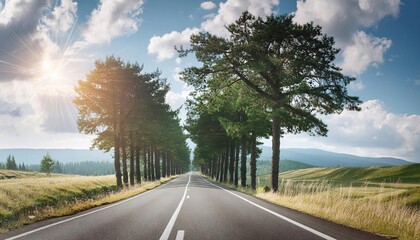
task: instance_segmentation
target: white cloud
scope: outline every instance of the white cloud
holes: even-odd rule
[[[203,19],[211,19],[215,17],[217,15],[214,13],[210,13],[210,14],[205,15],[204,14]]]
[[[306,0],[306,1],[297,1],[297,9],[294,20],[298,23],[303,24],[303,23],[312,22],[323,27],[323,31],[329,35],[334,36],[340,48],[352,42],[353,35],[357,32],[360,27],[370,27],[376,24],[385,17],[390,15],[397,18],[399,12],[400,0],[385,0],[381,1],[373,0],[332,0],[328,1]]]
[[[186,45],[189,43],[190,35],[199,33],[199,29],[195,28],[188,28],[181,32],[173,31],[162,36],[154,36],[150,39],[148,47],[148,54],[156,54],[159,61],[165,60],[166,59],[170,59],[174,57],[176,53],[175,46]]]
[[[166,98],[166,102],[173,108],[171,109],[176,109],[183,105],[185,102],[190,93],[190,91],[188,90],[183,90],[180,92],[175,92],[171,90],[167,92]]]
[[[179,67],[175,67],[175,68],[172,74],[172,78],[177,81],[182,81],[180,80],[180,76],[181,68]]]
[[[234,22],[244,11],[248,11],[256,16],[265,16],[269,15],[274,12],[272,9],[274,5],[278,5],[279,1],[277,0],[229,0],[224,3],[220,3],[217,15],[212,18],[208,19],[201,24],[201,29],[209,32],[216,35],[225,37],[229,35],[228,31],[226,30],[225,26],[230,24]]]
[[[0,12],[0,81],[9,81],[15,79],[26,79],[31,76],[34,67],[34,63],[40,62],[45,54],[45,49],[52,49],[50,43],[39,28],[39,21],[42,16],[42,12],[48,5],[46,0],[42,1],[35,1],[17,0],[15,1],[6,1]]]
[[[92,65],[79,63],[86,60],[81,58],[83,50],[89,47],[89,52],[84,51],[86,55],[92,53],[93,43],[106,43],[116,37],[130,34],[137,31],[140,21],[139,17],[143,0],[110,1],[106,0],[101,0],[99,6],[92,13],[89,20],[82,30],[81,40],[72,44],[73,32],[77,19],[77,2],[69,0],[54,1],[46,0],[20,0],[0,1],[0,140],[0,147],[53,147],[88,148],[93,137],[78,133],[76,125],[77,111],[72,101],[74,94],[74,81],[83,77],[84,73]]]
[[[420,86],[420,79],[418,79],[414,81],[414,83],[416,86]]]
[[[369,100],[361,105],[363,111],[357,112],[345,110],[339,115],[337,114],[324,117],[324,121],[329,127],[328,137],[312,137],[305,134],[301,134],[297,135],[287,134],[282,141],[282,147],[315,148],[364,156],[384,156],[397,157],[414,161],[420,162],[420,115],[409,115],[392,113],[387,110],[384,103],[378,100]],[[269,141],[265,140],[265,145],[270,145]]]
[[[205,1],[207,2],[202,2],[200,5],[201,8],[205,10],[210,10],[216,7],[216,4],[211,1]]]
[[[44,16],[43,20],[46,25],[49,29],[54,31],[57,32],[66,32],[72,27],[75,22],[77,9],[77,2],[73,2],[72,0],[61,0],[61,5],[54,7],[53,11],[48,15]]]
[[[217,15],[208,15],[206,20],[202,22],[200,28],[188,28],[180,32],[175,31],[165,34],[162,36],[154,36],[150,39],[148,47],[148,53],[157,55],[158,60],[160,61],[173,58],[176,52],[175,51],[174,46],[184,45],[182,46],[188,47],[191,34],[197,34],[198,32],[203,30],[219,36],[228,36],[228,32],[224,27],[234,22],[244,11],[248,11],[257,16],[265,16],[270,14],[273,12],[272,7],[279,4],[279,0],[228,0],[224,3],[220,3]]]
[[[30,126],[35,130],[40,132],[45,131],[54,133],[61,132],[77,132],[76,123],[77,111],[72,101],[74,95],[73,88],[73,84],[64,85],[61,83],[54,83],[48,82],[48,79],[38,79],[35,81],[26,81],[23,85],[21,81],[9,81],[0,83],[0,109],[3,109],[5,114],[0,114],[3,117],[12,117],[16,120],[11,121],[18,130],[27,125]],[[7,122],[6,119],[0,119],[0,123]]]
[[[25,147],[32,148],[61,148],[65,146],[68,148],[89,148],[93,136],[78,133],[76,127],[76,110],[72,102],[72,94],[69,94],[69,89],[65,89],[58,86],[52,86],[42,81],[26,81],[23,85],[22,81],[8,81],[6,82],[0,82],[0,147],[5,148]],[[72,85],[68,87],[72,89]]]
[[[342,69],[344,73],[356,75],[360,74],[366,70],[369,66],[373,65],[382,64],[384,61],[383,57],[386,51],[391,47],[392,41],[385,38],[379,38],[370,36],[363,32],[357,32],[353,37],[353,43],[345,47],[343,53],[343,61],[339,64]]]
[[[120,1],[108,0],[101,0],[98,8],[93,11],[85,29],[83,33],[84,40],[90,43],[109,43],[113,38],[132,34],[136,32],[140,24],[139,16],[142,12],[141,6],[143,5],[143,0],[124,0]]]
[[[372,27],[387,16],[397,17],[399,13],[400,0],[386,0],[382,1],[370,0],[335,0],[325,1],[307,0],[297,2],[297,9],[294,20],[298,23],[314,22],[316,24],[322,26],[325,33],[335,38],[337,47],[343,49],[343,62],[341,65],[347,73],[354,74],[360,74],[372,65],[383,63],[383,56],[391,44],[390,40],[367,35],[365,32],[358,30],[361,28]]]
[[[365,86],[362,81],[354,81],[350,83],[349,86],[350,89],[358,91],[362,90],[366,87]]]

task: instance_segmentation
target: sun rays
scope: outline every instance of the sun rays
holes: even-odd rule
[[[74,95],[74,84],[86,71],[89,65],[85,63],[93,61],[87,58],[87,48],[76,48],[75,43],[81,40],[77,28],[77,21],[72,22],[72,26],[65,31],[53,28],[58,24],[46,24],[42,21],[34,22],[24,18],[28,15],[23,15],[17,21],[22,23],[26,21],[30,24],[31,29],[19,27],[5,25],[0,22],[0,27],[4,27],[6,35],[0,36],[1,43],[0,48],[0,99],[7,103],[18,105],[22,111],[22,116],[13,120],[14,124],[21,126],[29,126],[34,131],[39,133],[44,132],[65,133],[77,131],[76,123],[77,109],[72,102]],[[43,16],[46,20],[51,11],[43,11]],[[10,117],[3,117],[0,121],[11,121]]]

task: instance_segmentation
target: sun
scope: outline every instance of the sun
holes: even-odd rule
[[[41,63],[40,70],[40,77],[44,79],[49,81],[51,83],[60,81],[60,79],[63,79],[62,67],[59,60],[53,60],[49,58],[45,58]]]

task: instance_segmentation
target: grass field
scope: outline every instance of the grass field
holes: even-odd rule
[[[252,192],[247,189],[238,189],[246,192],[271,202],[304,212],[345,225],[386,236],[400,239],[411,240],[419,239],[420,233],[420,164],[414,164],[405,166],[391,167],[365,167],[312,168],[289,171],[280,174],[279,192],[275,193],[262,191],[264,186],[270,186],[270,179],[268,175],[258,176],[257,180],[258,188],[256,192]]]
[[[348,182],[348,181],[353,182],[358,181],[363,182],[367,181],[371,182],[402,183],[420,183],[420,164],[412,164],[410,165],[406,165],[391,167],[349,167],[327,168],[310,168],[286,172],[280,175],[282,178],[289,179],[321,180],[324,179],[331,181]]]
[[[44,178],[48,176],[45,173],[35,172],[15,171],[11,170],[0,170],[0,180],[11,179],[33,178]],[[69,176],[69,175],[52,174],[50,177],[54,177]]]
[[[22,225],[41,220],[46,218],[73,214],[77,212],[130,197],[155,187],[168,180],[168,178],[153,182],[146,182],[139,186],[138,185],[118,191],[115,184],[115,175],[101,176],[93,176],[89,177],[83,176],[61,175],[53,174],[49,177],[41,173],[33,173],[14,171],[0,170],[0,176],[9,176],[0,181],[0,232],[4,232]]]

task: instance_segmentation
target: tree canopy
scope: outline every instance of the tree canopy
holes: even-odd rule
[[[46,175],[51,175],[49,174],[53,171],[55,162],[48,153],[42,158],[40,165],[40,171],[46,173],[48,174]]]
[[[140,153],[142,152],[145,169],[143,174],[146,180],[154,180],[164,176],[175,174],[186,170],[189,164],[189,150],[186,143],[186,138],[176,114],[165,102],[165,97],[169,87],[165,79],[160,78],[160,72],[144,73],[143,67],[138,64],[126,63],[122,60],[111,56],[102,61],[95,61],[95,69],[88,73],[85,80],[79,80],[76,90],[77,95],[74,101],[79,109],[78,127],[79,131],[89,134],[96,134],[92,147],[114,152],[114,158],[117,186],[128,185],[128,181],[133,184],[135,179],[137,183],[141,183],[140,168]],[[165,169],[160,168],[161,161]]]
[[[206,93],[213,95],[235,90],[235,85],[245,86],[250,92],[246,95],[251,96],[256,100],[251,104],[244,104],[245,110],[248,105],[253,107],[247,113],[262,111],[271,123],[271,132],[273,153],[272,158],[272,189],[277,192],[280,154],[280,137],[286,133],[294,133],[307,132],[313,135],[326,136],[328,130],[320,115],[339,113],[345,108],[352,110],[361,110],[358,106],[361,102],[358,97],[348,95],[347,87],[355,78],[344,75],[334,62],[339,50],[334,47],[334,39],[322,33],[321,26],[315,26],[311,23],[300,25],[293,22],[293,15],[272,15],[265,18],[257,17],[245,11],[236,22],[226,27],[231,36],[226,38],[216,36],[204,31],[191,37],[191,48],[179,51],[181,56],[185,56],[190,53],[194,53],[201,66],[187,68],[182,73],[182,79],[195,88],[200,93],[195,96],[201,96]],[[242,98],[240,92],[236,92],[236,98]]]

